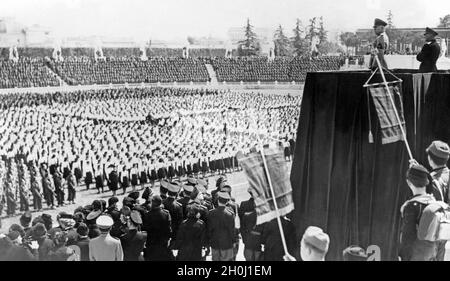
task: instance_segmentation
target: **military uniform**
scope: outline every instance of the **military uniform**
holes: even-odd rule
[[[423,211],[430,201],[434,201],[434,196],[427,194],[425,195],[415,195],[412,199],[407,201],[401,208],[402,221],[401,225],[400,246],[399,255],[402,261],[427,261],[434,260],[437,254],[437,244],[434,242],[419,240],[417,234],[417,229]]]
[[[172,231],[171,240],[172,240],[171,244],[175,241],[177,236],[179,227],[183,221],[184,217],[183,214],[183,210],[182,206],[179,202],[175,200],[175,197],[171,196],[170,191],[171,193],[170,187],[169,189],[169,197],[164,200],[163,202],[164,208],[168,211],[169,211],[171,218],[171,225]]]
[[[233,249],[235,237],[235,220],[233,212],[228,208],[224,206],[218,206],[217,208],[209,212],[207,229],[209,244],[212,249],[212,257],[213,261],[230,261],[234,259],[234,253]],[[219,192],[218,194],[219,198],[223,198],[226,200],[231,200],[228,194],[224,192]]]
[[[448,204],[450,203],[449,181],[450,179],[450,170],[444,165],[448,162],[450,155],[450,147],[445,143],[441,141],[434,141],[426,150],[427,154],[434,158],[442,166],[438,167],[431,171],[430,175],[431,179],[431,183],[428,187],[427,192],[433,195],[437,201],[442,201]],[[437,261],[444,261],[446,245],[446,241],[439,241],[438,246]]]
[[[426,43],[423,47],[421,51],[417,56],[417,60],[421,62],[419,69],[422,73],[432,72],[436,72],[437,68],[436,63],[440,55],[441,49],[439,45],[434,38],[432,40]],[[427,28],[425,33],[430,33],[434,35],[438,35],[435,31],[429,28]]]
[[[169,240],[172,234],[171,225],[171,219],[169,211],[166,210],[160,206],[153,206],[151,210],[146,214],[144,221],[143,230],[149,233],[147,240],[145,252],[145,260],[158,261],[164,261],[173,260],[173,253],[169,250],[168,245]],[[152,206],[154,203],[155,197],[160,197],[156,195],[152,200]]]
[[[206,242],[206,226],[204,222],[200,219],[194,218],[187,218],[181,225],[178,232],[176,243],[176,247],[178,250],[177,261],[202,261],[202,248]]]
[[[388,68],[387,63],[384,57],[389,46],[389,39],[386,33],[384,31],[383,33],[379,34],[376,39],[372,44],[372,48],[378,50],[378,54],[377,55],[381,64],[382,67],[387,68]],[[369,65],[370,69],[374,71],[378,66],[377,61],[376,63],[375,55],[371,55],[370,61]],[[374,27],[381,26],[385,26],[388,24],[387,23],[379,19],[375,19]]]
[[[241,224],[240,230],[245,247],[244,252],[244,256],[247,261],[258,261],[261,256],[262,252],[261,245],[261,238],[262,226],[256,226],[257,217],[254,200],[255,199],[251,198],[249,200],[241,202],[239,210],[239,216]]]
[[[125,234],[120,237],[120,239],[123,249],[124,257],[124,261],[138,261],[144,248],[147,238],[147,233],[139,231],[136,229],[129,229]]]

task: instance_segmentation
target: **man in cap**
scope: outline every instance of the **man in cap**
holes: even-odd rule
[[[328,251],[330,240],[328,234],[324,233],[322,229],[318,228],[319,227],[309,226],[305,232],[301,241],[300,251],[301,259],[304,261],[324,261],[326,255]]]
[[[432,170],[430,174],[432,180],[428,187],[427,192],[428,193],[433,195],[437,201],[442,201],[446,203],[450,203],[449,182],[450,172],[446,165],[449,159],[450,155],[450,147],[445,143],[441,141],[434,141],[426,150],[428,157],[428,163]],[[437,261],[443,261],[445,254],[445,249],[446,241],[438,241],[438,246]]]
[[[367,261],[368,257],[368,256],[365,250],[358,246],[350,246],[344,250],[343,253],[343,260],[346,261]]]
[[[257,219],[256,208],[253,196],[251,196],[249,200],[241,202],[238,215],[239,215],[241,225],[240,229],[244,245],[244,256],[247,261],[259,261],[262,253],[261,242],[262,225],[256,225]],[[248,193],[252,194],[251,189]]]
[[[194,204],[190,204],[187,208],[187,219],[183,221],[179,229],[175,246],[178,250],[177,261],[202,261],[202,250],[203,246],[206,246],[206,226],[204,222],[200,219],[200,215],[198,205]]]
[[[173,253],[169,250],[168,245],[172,233],[171,226],[171,220],[170,213],[162,207],[162,200],[159,195],[155,195],[152,199],[152,203],[151,210],[147,213],[144,221],[143,230],[148,233],[146,246],[145,253],[145,260],[153,260],[162,261],[173,260]]]
[[[147,238],[147,233],[139,230],[142,223],[141,215],[138,211],[134,210],[126,217],[127,227],[126,233],[121,236],[120,239],[123,248],[124,256],[124,261],[136,261],[143,260],[142,254]]]
[[[212,261],[231,261],[234,257],[233,245],[235,236],[235,220],[233,212],[226,206],[231,199],[229,194],[225,192],[217,192],[218,202],[218,207],[215,209],[209,212],[207,230],[209,243],[212,249]]]
[[[31,229],[30,224],[32,219],[32,215],[30,211],[26,211],[20,218],[20,225],[22,226],[25,233],[25,236],[29,236],[30,234]]]
[[[195,186],[191,184],[188,181],[188,183],[182,186],[183,188],[183,192],[182,190],[183,198],[182,196],[179,200],[178,198],[178,203],[182,206],[183,214],[183,218],[185,219],[187,215],[186,207],[191,199],[191,197],[195,190]]]
[[[382,20],[377,18],[374,22],[374,31],[377,37],[372,45],[372,49],[369,67],[373,72],[378,66],[376,61],[375,56],[377,56],[383,68],[387,68],[387,64],[384,56],[389,46],[389,38],[385,32],[385,28],[388,24]]]
[[[167,197],[168,190],[167,187],[169,183],[165,180],[161,180],[160,185],[160,198],[161,196],[162,200],[165,200]]]
[[[417,56],[417,60],[421,62],[419,69],[422,73],[432,72],[436,72],[437,68],[436,63],[440,55],[441,49],[439,45],[436,41],[436,37],[438,33],[432,29],[427,27],[424,35],[426,43],[423,47],[421,51]]]
[[[89,243],[89,255],[91,261],[123,261],[123,252],[121,243],[119,239],[116,239],[110,236],[109,232],[113,224],[113,221],[111,217],[107,215],[101,215],[96,219],[96,224],[99,228],[101,232],[100,236],[91,240]]]
[[[406,175],[406,181],[413,195],[411,199],[405,202],[400,209],[402,218],[401,223],[401,231],[399,255],[402,261],[421,261],[429,261],[435,259],[437,254],[437,246],[436,242],[427,241],[418,239],[417,231],[421,216],[423,211],[427,205],[435,201],[433,195],[426,193],[426,187],[429,183],[429,174],[427,169],[421,165],[413,162],[412,161]]]
[[[179,227],[183,221],[184,216],[183,215],[183,208],[181,204],[176,200],[181,187],[178,182],[172,182],[167,187],[168,191],[167,198],[163,202],[164,208],[170,213],[171,219],[171,226],[172,230],[171,241],[171,246],[175,242]]]

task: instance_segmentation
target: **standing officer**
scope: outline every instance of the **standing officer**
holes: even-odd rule
[[[389,38],[385,32],[385,28],[387,23],[382,20],[377,18],[374,23],[374,31],[377,37],[372,46],[371,57],[369,66],[372,71],[376,70],[378,65],[374,56],[378,56],[380,63],[383,68],[388,68],[384,56],[388,48],[389,44]]]
[[[183,208],[181,204],[176,200],[179,192],[181,188],[177,182],[173,182],[168,184],[168,191],[167,198],[163,202],[164,208],[169,211],[171,218],[171,225],[172,231],[171,242],[172,246],[175,242],[179,227],[183,221],[184,216],[183,215]]]
[[[171,220],[170,213],[162,207],[162,201],[161,196],[157,195],[152,198],[151,210],[145,215],[146,217],[144,221],[143,230],[148,232],[146,247],[145,252],[145,260],[158,261],[168,261],[174,259],[172,252],[169,250],[168,246],[169,240],[171,236]]]
[[[426,43],[423,47],[421,51],[417,56],[417,60],[421,62],[419,69],[421,73],[433,72],[437,71],[436,63],[440,55],[441,49],[439,45],[436,41],[436,36],[439,34],[432,29],[427,27],[424,35],[425,37]]]
[[[227,206],[232,197],[226,192],[217,192],[218,200],[218,207],[215,209],[209,212],[207,229],[208,237],[212,251],[212,261],[231,261],[235,258],[233,246],[235,238],[235,221],[234,214]]]

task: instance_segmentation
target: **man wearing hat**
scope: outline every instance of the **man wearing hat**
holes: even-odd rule
[[[426,150],[428,157],[428,163],[432,170],[430,174],[431,178],[431,183],[428,185],[427,192],[428,193],[433,195],[437,201],[442,201],[446,203],[450,203],[449,182],[450,172],[446,165],[449,159],[450,155],[450,147],[445,142],[439,141],[434,141]],[[446,241],[438,241],[438,249],[437,260],[442,261],[444,260],[445,253],[445,249]]]
[[[432,72],[436,72],[437,68],[436,63],[440,55],[441,49],[439,45],[436,41],[436,37],[438,33],[432,29],[427,27],[424,35],[426,43],[423,47],[421,51],[417,56],[417,60],[421,62],[419,69],[422,73]]]
[[[330,240],[328,235],[321,229],[317,227],[311,226],[306,229],[306,230],[301,241],[300,251],[301,259],[304,261],[324,261],[326,255],[328,251]]]
[[[427,169],[415,162],[412,161],[406,175],[406,181],[413,195],[411,199],[405,202],[400,209],[402,218],[401,223],[401,230],[399,256],[402,261],[429,261],[435,259],[437,254],[437,243],[418,239],[417,230],[420,220],[423,211],[428,204],[436,201],[432,194],[426,194],[426,187],[429,183],[429,174]]]
[[[179,182],[173,182],[168,184],[168,191],[167,198],[163,202],[164,208],[170,213],[171,219],[171,226],[172,230],[171,241],[171,246],[175,242],[179,227],[183,221],[184,216],[183,215],[183,208],[181,204],[176,200],[179,192],[181,188]]]
[[[385,28],[388,24],[383,20],[376,18],[374,24],[374,31],[377,37],[372,45],[372,49],[369,67],[374,72],[378,66],[376,61],[375,56],[378,56],[380,63],[383,68],[387,68],[387,64],[384,56],[389,46],[389,38],[385,32]]]
[[[116,239],[110,236],[109,232],[113,224],[113,221],[111,217],[107,215],[101,215],[96,219],[96,224],[99,228],[101,232],[100,236],[89,241],[89,255],[91,261],[123,261],[123,252],[121,243],[119,239]]]
[[[230,195],[226,192],[217,192],[218,202],[218,207],[215,209],[209,212],[208,218],[207,231],[209,241],[212,251],[212,261],[232,261],[234,258],[234,253],[233,246],[235,235],[235,222],[234,213],[226,206],[231,199]]]
[[[368,256],[365,250],[358,246],[350,246],[344,250],[343,253],[343,260],[346,261],[367,261],[368,257]]]
[[[144,221],[143,230],[148,233],[146,246],[145,253],[145,260],[166,261],[174,259],[172,252],[168,249],[168,243],[172,233],[171,226],[171,220],[170,213],[162,207],[162,201],[161,196],[157,195],[152,198],[152,204],[151,209],[146,215]]]
[[[123,248],[124,256],[124,261],[136,261],[143,260],[142,254],[147,238],[147,233],[139,230],[143,222],[141,216],[139,212],[135,210],[131,211],[129,216],[126,217],[127,227],[126,233],[121,236],[120,239]]]
[[[192,184],[188,182],[188,183],[182,186],[183,188],[183,192],[182,190],[183,197],[179,199],[178,198],[178,202],[182,207],[183,212],[183,216],[184,220],[187,216],[187,213],[186,208],[189,203],[189,202],[191,199],[191,197],[195,190],[195,186]]]

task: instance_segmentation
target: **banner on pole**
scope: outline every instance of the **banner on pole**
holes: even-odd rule
[[[393,96],[392,98],[395,102],[395,106],[392,102],[389,96],[389,92],[384,85],[379,87],[370,87],[369,91],[372,97],[377,114],[381,129],[382,144],[387,144],[405,140],[403,136],[402,131],[400,126],[403,126],[406,133],[403,105],[401,93],[400,88],[396,85],[388,87]],[[401,125],[400,124],[395,114],[395,109],[396,107],[401,123]]]
[[[292,196],[292,189],[288,170],[282,147],[264,149],[264,154],[274,192],[272,195],[267,177],[261,152],[253,152],[246,155],[239,151],[236,156],[240,164],[246,173],[252,195],[255,201],[257,217],[257,225],[270,221],[277,217],[273,198],[276,198],[280,217],[286,215],[294,210],[294,206]]]

